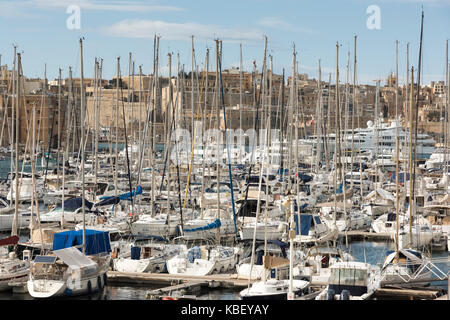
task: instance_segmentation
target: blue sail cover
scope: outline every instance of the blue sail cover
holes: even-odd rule
[[[120,198],[119,196],[114,196],[106,198],[95,204],[96,206],[96,207],[108,205],[114,205],[119,203],[121,199]]]
[[[77,209],[82,207],[82,198],[80,197],[76,197],[64,201],[64,210],[71,211],[76,211]],[[90,210],[92,208],[93,204],[93,203],[85,199],[85,207]],[[56,208],[62,208],[62,206],[60,205]]]
[[[134,196],[142,194],[143,190],[141,186],[139,185],[136,189],[131,192],[131,196],[130,197],[130,192],[124,193],[118,196],[120,200],[126,200],[131,201]],[[115,197],[113,196],[103,196],[98,199],[103,200],[105,200],[110,199]]]
[[[300,214],[300,219],[301,235],[308,235],[311,227],[312,215],[306,215],[302,214],[301,216]],[[295,230],[297,235],[299,235],[298,220],[298,216],[296,213],[294,216]]]
[[[298,177],[300,181],[305,183],[308,182],[312,181],[313,179],[313,177],[309,175],[304,174],[300,172],[298,172]]]
[[[86,239],[85,254],[88,255],[92,255],[104,252],[109,253],[111,252],[111,250],[108,232],[86,229],[85,232]],[[79,230],[75,231],[67,231],[54,234],[53,246],[53,250],[57,250],[70,247],[82,245],[83,243],[83,230]],[[78,249],[82,252],[82,247]]]
[[[201,231],[208,230],[218,228],[222,227],[221,226],[221,222],[220,219],[216,219],[215,221],[205,226],[196,228],[189,229],[185,229],[182,231],[187,232]]]

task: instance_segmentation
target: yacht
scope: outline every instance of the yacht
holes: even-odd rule
[[[396,140],[397,128],[400,142],[401,144],[408,140],[409,134],[408,132],[404,130],[399,121],[393,121],[389,124],[384,122],[380,119],[375,125],[372,121],[367,121],[367,128],[356,128],[353,132],[353,143],[355,148],[359,148],[360,145],[361,152],[370,152],[374,155],[378,149],[379,153],[395,154]],[[417,158],[428,159],[435,150],[435,141],[427,134],[417,134]],[[344,139],[343,148],[351,148],[352,142],[352,131],[351,129],[344,133]],[[310,144],[314,146],[317,144],[317,136],[311,136],[306,139],[302,140],[303,143]],[[334,151],[335,147],[335,134],[329,134],[328,139],[331,151]],[[324,137],[320,137],[321,141]]]

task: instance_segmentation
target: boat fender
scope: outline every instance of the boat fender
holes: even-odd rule
[[[342,290],[341,294],[340,295],[340,300],[350,300],[350,292],[347,290]]]
[[[92,292],[92,288],[91,281],[88,281],[87,286],[88,290],[88,294],[91,294]]]
[[[102,287],[101,277],[99,275],[97,278],[97,288],[100,290]]]
[[[328,289],[326,295],[326,300],[334,300],[335,296],[335,290],[331,289]]]
[[[107,277],[106,272],[103,276],[103,282],[105,286],[107,283]]]
[[[72,290],[70,288],[66,288],[65,293],[66,296],[72,296]]]

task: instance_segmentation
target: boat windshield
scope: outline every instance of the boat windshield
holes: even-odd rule
[[[366,270],[362,269],[350,268],[333,268],[330,275],[329,282],[331,284],[339,285],[358,286],[365,286],[366,284],[367,274]]]

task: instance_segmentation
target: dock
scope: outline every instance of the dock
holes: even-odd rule
[[[343,232],[339,232],[339,236],[342,237],[347,237],[349,241],[358,240],[380,241],[384,241],[391,240],[393,236],[389,233],[378,233],[366,231],[358,230],[350,230],[352,231]]]
[[[209,287],[208,281],[190,281],[176,285],[170,286],[157,289],[147,292],[147,299],[156,298],[166,296],[170,296],[173,292],[178,293],[183,296],[184,296],[187,291],[191,292],[199,292],[203,286]]]
[[[107,274],[108,283],[125,284],[156,285],[164,285],[170,286],[163,289],[163,291],[170,290],[168,291],[174,290],[171,286],[177,286],[186,283],[190,283],[191,286],[198,285],[207,286],[211,288],[246,288],[248,285],[248,279],[239,279],[236,274],[220,274],[200,276],[175,275],[164,273],[136,273],[128,272],[108,271]],[[251,280],[252,283],[257,280]]]
[[[438,287],[429,287],[411,288],[389,287],[380,288],[374,293],[374,298],[382,300],[386,299],[393,300],[391,299],[402,300],[434,300],[436,299],[441,300],[445,300],[441,297],[447,297],[443,289]]]

